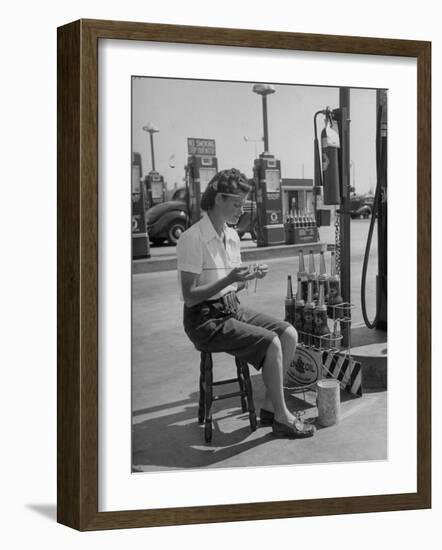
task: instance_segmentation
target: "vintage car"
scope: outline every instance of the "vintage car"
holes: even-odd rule
[[[146,211],[146,219],[149,238],[152,243],[159,245],[163,243],[167,240],[170,244],[176,245],[180,235],[185,231],[189,224],[189,218],[187,213],[186,196],[186,188],[176,190],[171,200],[153,206]]]
[[[180,236],[189,225],[189,218],[187,210],[187,192],[185,187],[176,190],[173,195],[171,200],[153,206],[146,211],[147,228],[150,240],[155,245],[161,245],[166,241],[175,246]],[[256,217],[256,209],[254,201],[248,200],[244,206],[244,213],[239,220],[236,228],[241,239],[247,232],[251,233],[253,239],[256,239],[257,224]]]
[[[356,196],[351,198],[350,203],[350,214],[351,218],[368,218],[371,216],[373,208],[373,196]]]

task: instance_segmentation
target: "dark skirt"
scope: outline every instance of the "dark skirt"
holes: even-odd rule
[[[236,307],[227,309],[222,301],[206,302],[190,307],[184,306],[183,323],[186,334],[199,351],[215,352],[224,352],[247,361],[258,370],[262,367],[268,347],[275,337],[280,337],[290,324],[263,313],[239,306],[239,300],[235,297]]]

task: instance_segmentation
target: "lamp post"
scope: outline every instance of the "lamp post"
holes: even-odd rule
[[[352,181],[353,193],[356,194],[355,179],[355,163],[352,159],[350,162],[350,167],[351,167],[353,172],[352,177]]]
[[[263,121],[264,141],[264,146],[265,152],[269,152],[268,128],[267,115],[267,95],[275,93],[275,89],[273,86],[266,84],[255,84],[253,87],[253,92],[257,94],[262,96]]]
[[[257,143],[259,143],[263,141],[265,139],[262,137],[259,139],[253,139],[247,136],[243,136],[244,141],[254,143],[254,146],[255,158],[257,158]]]
[[[150,145],[151,151],[152,167],[152,171],[155,171],[155,161],[154,152],[153,135],[154,133],[158,133],[160,131],[153,124],[149,122],[147,125],[143,126],[143,128],[142,129],[150,134]]]

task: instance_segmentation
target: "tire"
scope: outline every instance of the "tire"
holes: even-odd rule
[[[177,219],[179,220],[175,220],[169,225],[168,230],[168,240],[170,244],[175,245],[176,245],[180,236],[186,229],[185,223],[181,220]]]

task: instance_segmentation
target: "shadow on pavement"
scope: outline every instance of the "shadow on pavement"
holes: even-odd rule
[[[272,442],[279,441],[272,436],[271,427],[258,427],[255,432],[251,432],[248,413],[243,413],[240,407],[238,398],[226,399],[220,403],[215,402],[212,409],[213,419],[212,444],[207,444],[204,439],[204,426],[199,424],[197,419],[199,392],[194,392],[187,398],[139,410],[133,412],[133,424],[132,431],[133,439],[132,472],[139,472],[186,468],[202,468],[214,466],[237,456],[237,461],[248,461],[246,456],[241,459],[240,455],[262,446],[264,455],[271,449],[264,448]],[[317,421],[317,412],[315,400],[316,394],[312,391],[298,393],[287,389],[285,395],[287,404],[290,410],[303,411],[305,421],[314,425],[319,432],[324,428]],[[254,383],[254,397],[257,416],[262,398],[262,385]],[[346,392],[341,392],[341,403],[360,399]]]
[[[143,467],[168,468],[185,468],[208,467],[272,440],[269,430],[259,429],[251,433],[248,413],[243,413],[237,399],[227,399],[220,405],[215,402],[212,409],[213,419],[212,444],[204,443],[204,426],[199,425],[197,418],[199,392],[195,392],[187,399],[134,412],[133,437],[133,471],[142,471]],[[135,418],[146,415],[155,417],[137,422]]]
[[[207,444],[204,439],[204,426],[199,424],[197,419],[199,394],[195,391],[186,399],[139,410],[133,412],[133,461],[133,472],[137,472],[168,469],[209,467],[258,447],[277,440],[272,436],[270,427],[258,427],[255,432],[251,432],[248,413],[243,413],[239,405],[238,398],[227,399],[220,403],[215,402],[212,409],[213,419],[212,444]],[[310,422],[314,422],[317,417],[310,414],[317,411],[311,400],[305,400],[286,391],[287,406],[292,410],[304,410]],[[254,396],[256,412],[259,418],[259,405],[262,401],[259,387],[254,388]],[[142,421],[143,416],[149,417]]]

